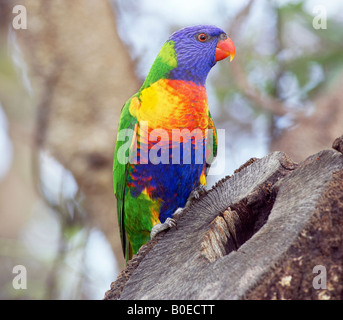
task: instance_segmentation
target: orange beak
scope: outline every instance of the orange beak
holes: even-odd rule
[[[216,61],[219,61],[224,59],[230,56],[230,61],[232,61],[235,55],[235,47],[231,39],[229,38],[227,38],[227,39],[219,41],[216,48],[216,55],[215,57]]]

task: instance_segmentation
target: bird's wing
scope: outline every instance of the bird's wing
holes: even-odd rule
[[[132,257],[132,250],[126,234],[124,221],[125,213],[124,209],[125,201],[125,193],[127,181],[128,168],[130,163],[130,155],[135,145],[135,140],[137,136],[137,119],[129,112],[133,102],[139,103],[137,96],[134,96],[126,102],[122,109],[121,114],[118,131],[117,140],[115,148],[113,168],[113,173],[114,191],[117,201],[117,214],[121,240],[122,248],[126,261]]]
[[[212,135],[213,139],[209,139],[208,143],[206,146],[206,176],[208,172],[213,161],[217,154],[217,132],[211,115],[209,111],[208,117],[209,115],[209,122],[208,129],[212,130]]]

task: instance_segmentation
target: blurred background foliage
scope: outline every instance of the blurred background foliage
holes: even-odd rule
[[[123,266],[115,213],[115,203],[112,186],[112,161],[116,130],[122,104],[138,89],[163,43],[172,32],[187,25],[202,24],[214,24],[226,30],[236,45],[236,56],[233,62],[223,61],[211,71],[207,84],[211,112],[218,128],[225,129],[225,154],[220,154],[225,162],[220,174],[210,176],[210,186],[219,179],[231,173],[251,157],[262,157],[272,150],[284,151],[297,161],[330,146],[334,139],[343,133],[343,79],[342,75],[343,59],[343,3],[338,0],[325,1],[263,0],[233,2],[228,0],[198,1],[114,0],[88,1],[0,0],[0,299],[101,299]],[[13,17],[12,9],[19,3],[27,8],[28,29],[16,31],[12,25]],[[12,285],[14,265],[24,265],[27,270],[27,290],[15,290]],[[326,29],[316,29],[313,25],[319,4],[326,19]]]

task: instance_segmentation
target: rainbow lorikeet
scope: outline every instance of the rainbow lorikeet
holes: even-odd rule
[[[214,26],[200,25],[182,29],[172,34],[162,47],[148,74],[140,90],[125,103],[121,112],[113,165],[114,190],[117,201],[117,210],[120,233],[125,260],[129,260],[150,237],[163,229],[174,226],[173,214],[179,208],[184,207],[190,195],[205,186],[207,170],[216,153],[217,146],[215,126],[209,111],[205,83],[209,71],[218,61],[230,56],[231,61],[235,53],[235,47],[224,31]],[[209,129],[213,131],[212,143],[205,144]]]

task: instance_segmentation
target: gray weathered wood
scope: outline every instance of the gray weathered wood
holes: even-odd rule
[[[319,220],[322,213],[318,212],[318,207],[333,180],[343,189],[343,154],[334,150],[325,150],[310,157],[298,165],[294,163],[283,153],[275,152],[242,168],[239,172],[221,181],[199,200],[194,202],[185,212],[178,222],[178,228],[167,231],[154,242],[149,242],[121,275],[106,294],[105,299],[202,299],[283,298],[310,298],[314,295],[311,279],[313,279],[312,269],[318,261],[326,262],[324,254],[312,261],[316,246],[303,234],[307,229],[310,235],[311,227]],[[307,272],[297,283],[298,290],[290,290],[292,281],[297,278],[287,266],[288,261],[301,261],[306,256],[306,261],[293,270],[297,272]],[[343,223],[343,197],[336,196],[339,208],[336,218]],[[326,234],[330,236],[330,232],[335,232],[332,236],[337,238],[339,231],[328,228]],[[342,262],[338,273],[334,274],[340,278],[343,273]],[[305,289],[299,281],[308,279]],[[337,250],[343,252],[342,240]],[[330,266],[340,263],[330,259]],[[299,244],[306,237],[306,245]],[[339,188],[334,187],[339,196]],[[301,270],[302,266],[306,266],[307,270]]]

